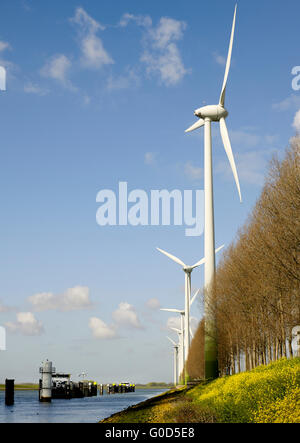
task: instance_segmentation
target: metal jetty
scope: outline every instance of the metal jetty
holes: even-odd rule
[[[106,388],[107,394],[126,393],[131,392],[135,392],[135,384],[125,383],[121,383],[117,384],[113,383],[114,384],[107,384]]]
[[[39,400],[42,402],[51,402],[52,399],[66,399],[90,397],[97,396],[97,390],[98,386],[96,381],[85,381],[75,382],[71,381],[71,374],[59,373],[52,367],[52,363],[47,360],[40,369],[42,377],[39,381]]]

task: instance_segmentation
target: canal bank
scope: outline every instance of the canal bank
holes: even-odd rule
[[[267,365],[263,365],[253,370],[235,375],[220,378],[211,382],[204,382],[189,388],[174,389],[129,408],[105,419],[100,423],[300,423],[300,357],[291,359],[283,359]]]

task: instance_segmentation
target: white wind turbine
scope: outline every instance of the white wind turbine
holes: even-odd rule
[[[179,330],[175,328],[169,328],[171,329],[178,333],[179,341],[180,354],[179,361],[179,370],[178,379],[184,368],[185,362],[185,330],[184,325],[185,311],[181,310],[173,309],[161,309],[161,311],[176,313],[180,314],[181,315],[180,322],[180,330]]]
[[[204,149],[205,147],[204,162],[205,210],[205,287],[206,291],[205,312],[205,350],[206,378],[215,378],[218,372],[217,363],[217,359],[215,333],[215,322],[214,317],[209,311],[209,297],[208,292],[212,285],[215,273],[215,255],[214,251],[215,247],[214,216],[213,191],[212,156],[211,122],[219,122],[222,141],[232,170],[239,195],[240,201],[242,202],[239,180],[227,128],[225,122],[228,112],[225,108],[225,97],[228,78],[230,68],[235,28],[236,20],[237,4],[235,8],[229,48],[223,84],[218,105],[214,105],[206,106],[196,110],[193,114],[200,119],[185,132],[190,132],[195,130],[204,126]]]
[[[184,310],[172,309],[168,309],[162,308],[161,311],[173,313],[177,313],[181,315],[181,326],[180,330],[179,330],[175,328],[171,329],[176,331],[180,336],[182,340],[182,343],[180,347],[181,349],[181,356],[180,354],[181,360],[181,370],[183,370],[185,363],[185,353],[184,349],[185,335],[184,320],[185,316],[185,312]],[[190,301],[190,308],[198,295],[200,291],[200,289],[196,291],[196,292]],[[191,328],[192,327],[189,328],[190,335],[193,339],[193,334]]]
[[[176,313],[180,314],[181,316],[181,329],[183,332],[184,334],[185,330],[184,325],[185,311],[172,308],[172,309],[161,308],[160,310],[165,312]],[[194,295],[190,300],[189,306],[191,309],[191,307],[194,302],[200,291],[200,289],[196,291]],[[193,334],[190,325],[189,329],[190,335],[193,339]],[[185,354],[184,355],[185,357]]]
[[[157,250],[165,255],[178,264],[181,265],[185,274],[185,306],[184,313],[185,311],[184,329],[185,333],[184,334],[184,348],[185,356],[184,360],[186,361],[188,356],[188,352],[190,347],[190,311],[191,289],[191,274],[194,269],[200,266],[205,263],[205,258],[201,260],[192,266],[187,266],[183,261],[171,254],[161,249],[157,248]],[[224,246],[223,244],[221,247],[216,250],[216,253],[220,251]]]
[[[170,338],[168,337],[166,338],[172,343],[174,350],[174,385],[177,386],[179,378],[178,373],[178,356],[179,344],[176,344],[176,342]]]
[[[184,348],[184,330],[182,326],[182,324],[180,329],[174,328],[169,328],[173,331],[177,333],[179,342],[178,364],[178,381],[180,376],[183,373],[185,363]]]

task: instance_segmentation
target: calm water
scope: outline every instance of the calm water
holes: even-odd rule
[[[0,423],[96,423],[100,420],[140,402],[164,392],[164,390],[148,390],[138,390],[134,393],[107,395],[80,399],[64,400],[52,400],[52,404],[42,403],[38,402],[38,391],[15,391],[15,402],[14,406],[10,407],[5,406],[4,400],[5,396],[4,391],[0,392]]]

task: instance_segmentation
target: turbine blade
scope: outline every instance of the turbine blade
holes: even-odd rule
[[[194,265],[191,268],[193,269],[202,265],[205,263],[205,258],[202,259]],[[214,251],[216,252],[214,253],[218,253],[221,249],[223,249],[225,245],[223,245]]]
[[[179,310],[175,309],[159,309],[162,311],[177,313],[181,313],[180,314],[184,312],[184,311]]]
[[[190,305],[191,307],[197,297],[200,291],[200,289],[198,289],[192,298],[190,302]]]
[[[180,265],[185,268],[186,267],[185,263],[184,263],[178,258],[159,248],[157,248],[158,251],[162,253],[168,257],[172,260]]]
[[[240,198],[240,202],[242,203],[242,199],[240,187],[239,180],[236,167],[231,145],[225,120],[223,117],[220,120],[220,129],[221,135],[226,153],[232,170]]]
[[[190,334],[193,339],[194,337],[194,336],[192,332],[192,329],[190,327]]]
[[[169,328],[172,330],[178,333],[178,334],[182,334],[182,331],[176,328]]]
[[[177,346],[177,345],[174,340],[173,340],[169,337],[167,335],[167,339],[175,346]]]
[[[205,263],[205,258],[202,259],[191,267],[193,269],[194,269],[200,266]]]
[[[198,121],[185,131],[185,133],[188,133],[200,128],[203,126],[204,126],[205,122],[203,119],[201,119]]]
[[[222,246],[215,250],[215,253],[217,253],[222,250],[225,246],[226,245],[222,245]]]
[[[235,7],[233,22],[229,47],[228,55],[227,60],[226,66],[224,79],[219,103],[223,108],[225,103],[225,98],[227,82],[231,63],[232,52],[234,37],[236,20],[237,4]]]

